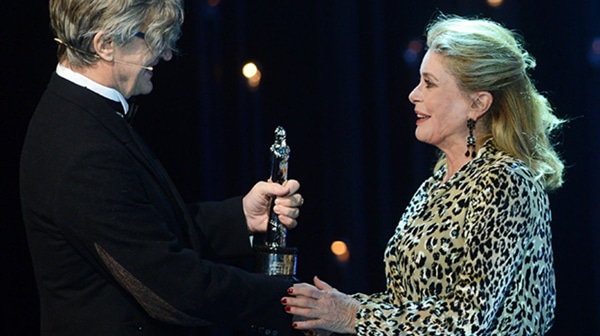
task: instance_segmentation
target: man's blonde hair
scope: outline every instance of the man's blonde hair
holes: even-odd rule
[[[61,42],[58,51],[58,57],[59,61],[66,59],[75,66],[81,66],[95,63],[98,59],[92,48],[94,36],[100,31],[106,31],[104,38],[110,39],[118,45],[122,45],[133,39],[136,33],[141,32],[145,34],[145,40],[152,52],[157,55],[167,50],[175,50],[175,44],[180,36],[184,16],[183,1],[179,0],[50,0],[49,5],[51,26],[56,38]]]

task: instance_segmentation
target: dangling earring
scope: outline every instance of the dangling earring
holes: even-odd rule
[[[472,156],[470,157],[475,158],[477,154],[476,153],[476,139],[474,135],[473,134],[473,129],[474,131],[476,121],[473,119],[469,118],[467,122],[467,126],[469,130],[469,135],[467,138],[467,150],[465,154],[466,157]]]

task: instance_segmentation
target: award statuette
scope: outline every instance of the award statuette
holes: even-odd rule
[[[294,278],[296,273],[297,249],[286,246],[287,228],[279,222],[278,215],[274,213],[273,209],[274,203],[274,198],[271,203],[271,207],[268,225],[264,243],[254,247],[257,254],[257,272],[268,275]],[[271,172],[270,181],[282,184],[287,180],[288,166],[288,162],[290,150],[286,143],[286,133],[284,127],[278,126],[275,130],[275,139],[273,144],[270,148],[271,154]]]

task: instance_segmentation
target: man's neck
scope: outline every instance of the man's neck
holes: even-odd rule
[[[98,64],[82,67],[75,67],[67,62],[61,62],[57,67],[57,74],[62,77],[78,85],[86,88],[108,99],[119,102],[123,105],[123,109],[127,112],[129,109],[129,105],[125,97],[117,90],[106,84],[108,81],[104,78],[107,76],[101,74],[110,73],[110,71],[102,70],[103,64]]]

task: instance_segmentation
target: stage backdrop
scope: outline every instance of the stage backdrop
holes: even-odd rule
[[[187,200],[216,200],[246,192],[255,182],[269,177],[269,149],[276,125],[286,127],[291,152],[289,177],[300,180],[305,201],[298,228],[289,233],[289,245],[299,247],[298,276],[307,282],[316,274],[343,292],[372,292],[384,289],[383,250],[413,192],[430,173],[436,153],[433,148],[415,141],[413,108],[406,97],[418,81],[418,68],[423,52],[423,34],[426,23],[438,12],[493,18],[522,34],[538,65],[533,74],[537,87],[549,97],[559,116],[571,120],[560,135],[560,150],[568,164],[565,187],[551,195],[558,301],[555,326],[549,335],[598,335],[600,331],[600,229],[599,165],[600,161],[600,1],[556,2],[519,2],[512,0],[493,8],[484,1],[355,1],[288,1],[200,0],[186,2],[187,15],[179,54],[172,62],[157,65],[154,77],[155,89],[151,95],[138,98],[140,109],[134,124],[155,150]],[[38,324],[38,302],[18,203],[17,163],[27,121],[56,64],[54,43],[49,29],[47,4],[20,2],[3,11],[5,33],[2,128],[3,146],[1,253],[3,260],[2,283],[2,307],[0,335],[36,335]],[[255,62],[262,74],[259,87],[251,87],[240,71],[246,62]],[[344,263],[334,257],[328,247],[334,239],[344,241],[350,249],[349,259]]]

